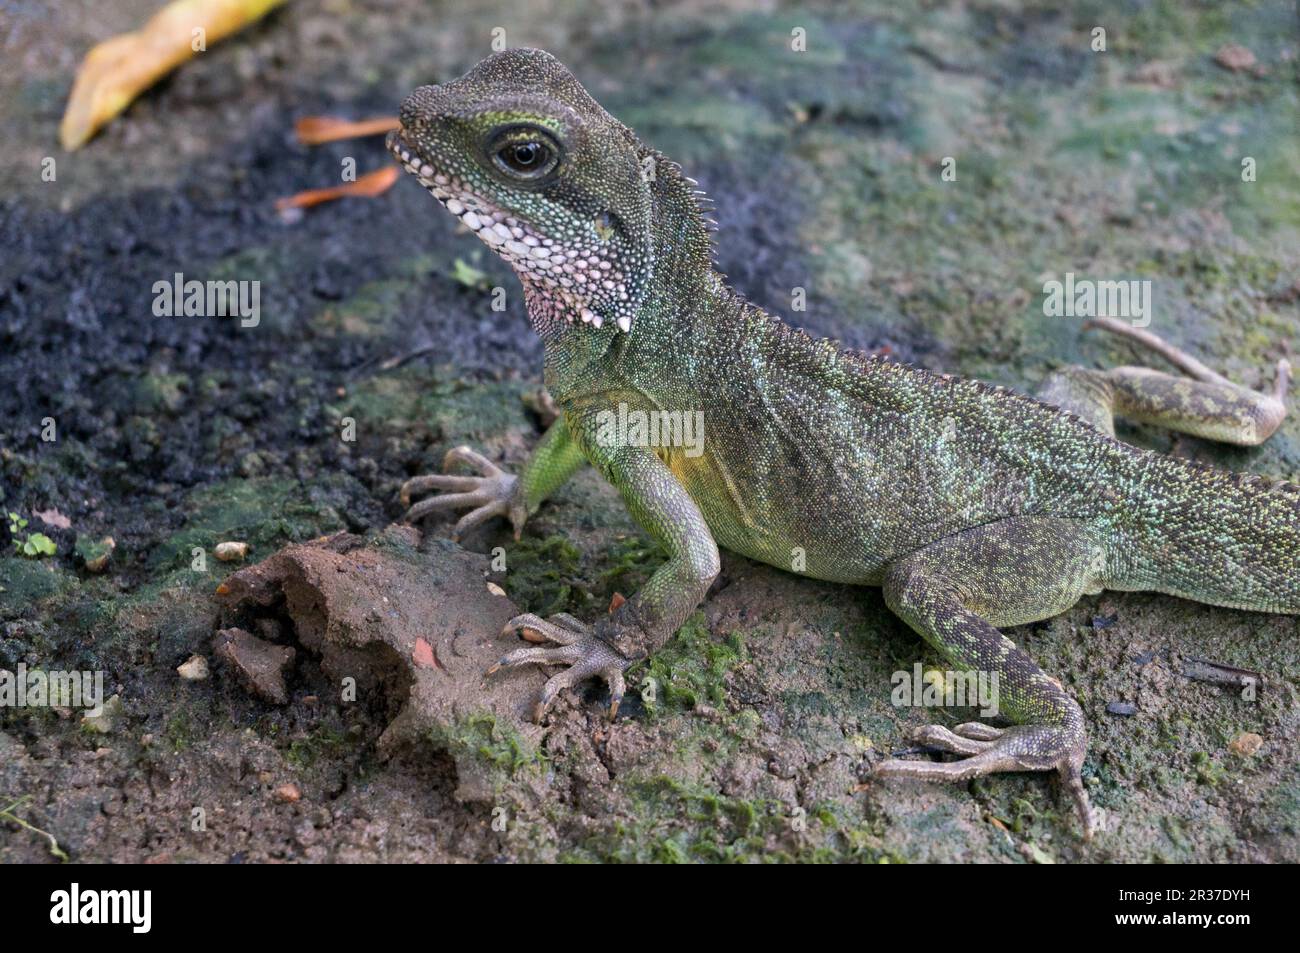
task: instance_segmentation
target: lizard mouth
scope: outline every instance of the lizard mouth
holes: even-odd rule
[[[402,130],[393,130],[384,142],[394,158],[449,212],[516,270],[524,281],[537,281],[558,287],[565,279],[560,277],[568,256],[558,245],[524,221],[498,207],[473,190],[463,178],[437,168],[403,137]],[[581,319],[599,325],[599,317],[585,308]]]
[[[457,174],[443,170],[426,159],[426,153],[405,138],[404,129],[391,131],[384,142],[393,156],[446,209],[513,268],[526,289],[533,289],[569,322],[578,321],[599,328],[605,319],[590,301],[590,295],[600,290],[616,289],[615,281],[623,281],[623,273],[608,261],[567,248],[538,231],[533,225],[490,202]],[[624,333],[633,325],[629,317],[618,317],[617,324]]]
[[[452,189],[452,177],[438,170],[424,159],[417,148],[410,145],[398,129],[389,133],[386,138],[386,147],[396,160],[444,205],[448,199],[453,198]]]

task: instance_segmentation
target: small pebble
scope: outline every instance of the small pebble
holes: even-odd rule
[[[244,560],[249,550],[249,543],[228,541],[217,544],[214,550],[214,554],[218,560],[227,562]]]
[[[1252,69],[1258,62],[1252,51],[1245,47],[1237,44],[1226,44],[1219,49],[1215,56],[1215,62],[1222,67],[1231,71],[1236,72]]]
[[[1258,734],[1251,732],[1245,732],[1240,735],[1229,744],[1230,750],[1239,755],[1245,757],[1253,756],[1263,745],[1264,739]]]
[[[177,667],[177,672],[186,681],[203,681],[209,678],[209,667],[206,657],[199,655],[192,655],[188,660]]]

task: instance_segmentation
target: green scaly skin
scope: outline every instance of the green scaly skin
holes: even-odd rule
[[[446,206],[514,267],[524,286],[531,322],[545,342],[545,384],[563,412],[517,479],[466,447],[451,451],[447,463],[468,462],[483,476],[434,475],[413,479],[402,493],[442,490],[410,508],[412,521],[437,510],[469,509],[454,530],[457,535],[495,515],[507,516],[518,534],[528,516],[584,462],[591,462],[621,492],[632,514],[670,555],[644,588],[611,614],[589,625],[570,617],[513,619],[507,628],[552,644],[513,650],[494,668],[539,663],[569,666],[547,682],[537,708],[539,718],[559,691],[595,674],[609,681],[616,711],[626,666],[659,648],[697,607],[719,570],[718,546],[821,579],[883,587],[887,604],[958,669],[998,674],[1004,729],[977,723],[922,729],[915,740],[961,757],[949,762],[888,760],[876,775],[958,780],[1005,770],[1057,770],[1074,799],[1088,833],[1094,824],[1079,772],[1087,748],[1084,718],[1075,700],[996,628],[1047,618],[1104,589],[1161,591],[1207,603],[1270,612],[1300,614],[1300,487],[1197,466],[1122,444],[1113,438],[1113,413],[1241,444],[1259,443],[1282,421],[1289,368],[1281,362],[1275,392],[1266,396],[1233,384],[1151,335],[1112,322],[1109,328],[1161,353],[1190,377],[1131,367],[1105,372],[1070,367],[1051,376],[1038,400],[983,384],[855,354],[787,327],[730,290],[712,266],[710,235],[694,183],[602,109],[560,63],[542,51],[514,50],[492,55],[454,83],[419,88],[405,101],[389,150]],[[608,438],[600,415],[624,405],[630,410],[704,413],[704,453]]]

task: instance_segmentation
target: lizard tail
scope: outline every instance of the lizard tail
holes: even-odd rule
[[[1300,615],[1300,485],[1250,474],[1236,473],[1165,457],[1141,475],[1123,550],[1116,552],[1126,583],[1115,588],[1154,590],[1214,605],[1258,611]]]

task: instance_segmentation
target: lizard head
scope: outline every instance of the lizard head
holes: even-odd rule
[[[560,62],[541,50],[517,49],[492,54],[456,81],[417,89],[402,104],[399,129],[388,136],[388,150],[448,210],[512,266],[524,284],[531,315],[553,325],[578,324],[628,331],[643,299],[653,264],[650,189],[642,174],[642,148],[633,134],[599,106]]]

